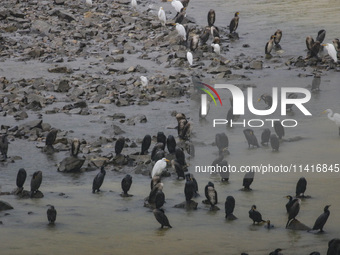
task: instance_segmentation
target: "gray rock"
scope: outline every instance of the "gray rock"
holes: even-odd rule
[[[61,172],[79,172],[85,161],[85,158],[69,157],[67,157],[61,161],[57,170]]]
[[[0,211],[9,210],[13,209],[13,207],[8,203],[4,201],[0,201]]]
[[[263,69],[263,62],[258,60],[254,60],[256,61],[252,61],[250,64],[250,69],[259,70]]]
[[[57,90],[57,92],[68,92],[69,88],[70,90],[69,81],[67,80],[61,80],[59,83]]]

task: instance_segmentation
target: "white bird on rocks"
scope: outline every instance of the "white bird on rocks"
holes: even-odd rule
[[[330,109],[325,110],[323,113],[327,113],[327,117],[337,125],[339,129],[339,136],[340,134],[340,114],[338,113],[332,113],[334,112]]]
[[[135,0],[131,0],[131,5],[133,8],[137,8],[137,1]]]
[[[86,5],[90,7],[92,7],[92,0],[86,0]]]
[[[187,53],[187,59],[190,65],[190,67],[193,63],[193,56],[191,52],[189,50]]]
[[[177,0],[169,0],[167,1],[171,1],[171,5],[174,7],[177,12],[177,13],[181,12],[182,8],[184,7],[181,1]]]
[[[178,23],[175,23],[172,25],[176,25],[176,29],[178,33],[181,37],[183,37],[184,42],[186,39],[186,31],[183,25],[182,25]]]
[[[161,158],[163,159],[158,160],[155,164],[153,168],[151,174],[152,179],[155,175],[160,176],[165,168],[166,168],[167,164],[167,163],[169,160],[165,158]]]
[[[326,44],[322,44],[323,47],[324,45],[324,48],[334,61],[336,64],[337,62],[337,52],[333,44],[327,43]]]
[[[148,81],[147,77],[143,76],[140,76],[140,80],[141,80],[142,87],[146,87],[148,85]]]
[[[219,55],[220,55],[220,46],[221,45],[217,44],[212,43],[211,45],[214,49],[214,52]]]
[[[166,15],[164,10],[163,7],[160,7],[158,14],[158,17],[161,22],[164,27],[166,23]]]

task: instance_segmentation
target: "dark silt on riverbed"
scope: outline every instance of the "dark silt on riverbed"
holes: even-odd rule
[[[100,194],[91,194],[92,181],[98,170],[79,173],[59,173],[56,166],[69,155],[69,151],[61,151],[48,156],[38,148],[43,142],[42,138],[10,137],[8,157],[18,156],[22,159],[0,163],[0,192],[13,191],[18,168],[24,167],[28,174],[24,189],[29,190],[30,177],[38,170],[43,171],[43,181],[40,189],[45,197],[41,199],[20,199],[12,195],[5,195],[0,198],[13,206],[14,210],[0,212],[0,247],[3,254],[86,254],[133,254],[137,253],[162,254],[239,254],[244,251],[253,254],[267,254],[277,248],[283,248],[282,254],[308,254],[315,250],[326,255],[328,240],[340,237],[339,224],[339,173],[322,173],[256,174],[252,192],[240,192],[243,174],[231,172],[229,184],[221,183],[218,174],[194,173],[194,165],[210,165],[217,156],[217,147],[212,144],[217,132],[226,132],[229,138],[229,163],[235,166],[269,164],[276,165],[339,164],[339,139],[337,127],[321,112],[328,108],[340,113],[339,66],[328,70],[329,60],[315,66],[296,67],[292,64],[299,56],[306,57],[305,38],[309,34],[315,38],[320,28],[327,31],[325,43],[339,37],[338,25],[339,1],[211,1],[191,0],[186,14],[195,20],[198,27],[206,26],[206,14],[212,7],[217,12],[216,25],[223,31],[221,55],[230,62],[232,74],[247,77],[230,79],[206,72],[216,55],[206,52],[199,65],[189,69],[185,58],[167,61],[161,57],[176,52],[183,57],[186,51],[171,44],[167,47],[143,48],[146,38],[155,38],[163,31],[155,25],[154,31],[148,25],[148,34],[144,36],[137,28],[119,35],[117,27],[122,18],[116,15],[121,11],[125,18],[134,17],[137,21],[148,19],[158,21],[157,14],[160,5],[166,10],[168,19],[175,16],[170,3],[158,2],[140,3],[135,13],[122,1],[94,1],[93,7],[76,7],[84,2],[66,0],[64,5],[56,6],[50,1],[21,2],[16,5],[5,0],[3,10],[10,6],[14,13],[0,21],[1,35],[10,48],[1,50],[0,75],[10,82],[0,92],[1,108],[7,104],[3,97],[14,91],[20,97],[35,93],[46,99],[54,98],[52,104],[45,103],[39,111],[25,110],[29,117],[16,120],[13,112],[0,117],[0,125],[12,127],[39,119],[60,130],[60,137],[85,139],[88,145],[78,156],[87,156],[86,165],[91,164],[91,158],[106,156],[114,152],[114,138],[121,136],[130,138],[122,154],[127,155],[140,151],[140,140],[147,134],[154,136],[160,131],[177,138],[176,123],[173,111],[183,112],[195,123],[193,140],[195,144],[196,156],[188,170],[195,175],[199,185],[198,210],[188,211],[172,207],[184,201],[184,181],[176,179],[176,175],[170,168],[171,176],[163,179],[166,201],[164,208],[173,228],[161,230],[150,209],[143,207],[144,199],[149,193],[150,177],[134,173],[135,167],[107,165],[107,172]],[[229,94],[222,92],[223,109],[212,104],[206,122],[198,120],[199,101],[190,99],[191,75],[196,74],[207,84],[226,83],[254,87],[254,103],[257,108],[265,107],[263,102],[256,102],[262,93],[271,93],[271,87],[300,87],[310,89],[315,72],[321,76],[320,91],[313,94],[306,106],[313,116],[305,116],[295,108],[286,117],[298,120],[298,127],[287,129],[285,139],[301,137],[297,142],[282,142],[279,153],[273,153],[269,146],[249,150],[241,128],[211,127],[212,118],[225,118],[229,107]],[[285,195],[294,195],[296,182],[303,175],[308,181],[306,194],[313,198],[303,200],[297,219],[311,228],[326,204],[331,204],[331,214],[325,226],[325,234],[313,234],[302,231],[286,230]],[[278,28],[283,30],[282,51],[272,53],[273,59],[264,59],[264,45]],[[201,202],[204,198],[204,186],[212,180],[218,193],[220,211],[213,212]],[[253,225],[247,213],[254,203],[265,219],[270,219],[275,228],[270,230]],[[227,40],[227,26],[236,11],[240,11],[239,40],[231,42]],[[229,195],[233,195],[236,201],[235,214],[239,220],[230,222],[224,220],[224,200]],[[76,18],[70,24],[77,32],[86,34],[75,39],[57,14],[50,16],[56,8]],[[129,198],[121,198],[120,182],[126,172],[132,174],[133,180]],[[80,100],[86,101],[89,116],[70,112],[62,107]],[[58,212],[56,225],[48,225],[46,214],[49,204],[53,204]],[[37,31],[37,20],[63,25],[43,33]],[[70,80],[70,88],[67,92],[57,92],[55,88],[62,79]],[[53,73],[46,71],[56,65],[69,68],[73,73]],[[139,85],[140,75],[148,76],[151,87],[144,91]],[[143,113],[148,121],[128,126],[129,120]],[[44,54],[33,58],[27,53],[43,44]],[[254,60],[263,61],[263,69],[255,70],[246,68]],[[111,139],[96,151],[94,145],[100,137]],[[124,39],[136,48],[129,51],[127,44],[123,54],[118,54]],[[126,133],[114,134],[112,124],[121,127]],[[112,117],[116,112],[125,114],[124,122]],[[117,100],[127,99],[129,106],[117,106]],[[263,128],[255,128],[255,134],[259,140]],[[278,109],[270,118],[282,118]],[[9,32],[12,23],[19,27],[17,31]],[[107,86],[100,100],[95,96]],[[79,53],[80,41],[87,45]],[[246,112],[244,119],[255,118]],[[165,27],[172,35],[174,28]],[[75,87],[86,91],[78,96],[79,91]],[[88,14],[90,10],[93,15],[89,22]],[[132,66],[138,70],[126,72]],[[40,77],[44,90],[38,85]],[[242,67],[236,69],[237,63],[242,63]],[[138,148],[130,147],[134,141]],[[99,30],[97,36],[90,33]],[[23,11],[29,15],[22,18]]]

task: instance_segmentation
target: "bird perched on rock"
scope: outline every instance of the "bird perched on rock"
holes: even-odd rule
[[[54,206],[52,205],[48,208],[47,213],[47,217],[50,224],[54,224],[54,223],[56,220],[57,212]]]
[[[324,232],[323,229],[324,226],[327,221],[330,214],[330,213],[329,209],[330,205],[326,205],[324,208],[324,212],[319,216],[315,222],[313,227],[312,230],[321,230],[318,232]]]
[[[140,154],[143,155],[145,155],[150,147],[151,143],[151,139],[152,140],[150,135],[145,135],[142,141],[141,152]]]
[[[104,170],[104,166],[102,166],[100,171],[95,177],[93,181],[92,189],[92,193],[98,192],[100,191],[100,187],[102,186],[106,173],[105,168]]]
[[[209,208],[212,210],[218,202],[217,192],[216,191],[212,182],[210,182],[206,185],[205,190],[205,195],[211,207]]]
[[[239,12],[236,12],[234,15],[234,16],[230,22],[229,28],[230,34],[235,33],[237,28],[238,28],[239,20]]]
[[[23,186],[25,182],[27,175],[26,170],[24,168],[20,168],[17,174],[16,183],[17,186],[20,190],[21,191],[23,190]]]
[[[167,162],[169,162],[169,160],[165,158],[161,158],[163,159],[158,160],[155,164],[152,170],[151,175],[152,179],[155,175],[161,176],[161,175],[163,171],[166,167],[167,166]]]
[[[116,142],[115,145],[115,151],[116,155],[120,155],[125,145],[125,138],[123,137],[119,137]]]
[[[303,177],[301,177],[298,181],[296,187],[296,197],[304,197],[304,194],[306,190],[307,184],[307,180]]]
[[[76,157],[77,157],[78,154],[80,150],[80,143],[79,139],[75,138],[74,139],[71,144],[71,156]]]
[[[210,27],[214,25],[216,17],[215,11],[212,9],[210,9],[207,16],[208,26]]]
[[[265,54],[267,55],[271,55],[271,51],[272,51],[274,45],[275,35],[271,35],[270,40],[266,43],[265,50]]]
[[[41,171],[38,171],[34,172],[34,173],[32,177],[30,187],[31,185],[31,190],[30,197],[32,198],[36,193],[40,187],[40,186],[42,182],[42,173]]]
[[[166,15],[164,10],[163,7],[160,7],[158,14],[158,17],[162,24],[162,26],[165,26],[166,22]]]
[[[54,129],[50,129],[52,130],[47,134],[45,142],[46,147],[47,146],[53,146],[54,143],[56,139],[58,130]]]
[[[292,200],[290,209],[288,211],[288,220],[286,226],[287,229],[292,220],[295,220],[295,218],[298,214],[300,209],[301,201],[300,199],[296,198]]]

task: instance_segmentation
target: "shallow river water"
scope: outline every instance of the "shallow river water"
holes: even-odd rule
[[[223,109],[211,105],[206,122],[198,121],[198,102],[183,98],[184,103],[176,104],[173,99],[165,102],[153,102],[144,107],[132,106],[126,109],[113,106],[105,106],[105,111],[98,109],[98,115],[84,116],[70,116],[62,113],[44,116],[44,121],[59,129],[75,131],[72,136],[91,140],[101,135],[100,131],[112,124],[99,121],[100,116],[117,111],[128,114],[145,113],[149,122],[125,127],[126,137],[141,138],[148,133],[156,135],[159,130],[165,130],[165,134],[177,137],[175,117],[169,117],[172,110],[183,112],[199,125],[194,126],[194,137],[196,156],[189,169],[197,179],[201,196],[195,199],[199,204],[196,212],[173,208],[174,205],[184,201],[184,181],[179,180],[173,175],[163,180],[166,199],[165,210],[173,229],[160,229],[151,211],[143,206],[143,201],[149,192],[150,177],[133,174],[133,182],[130,192],[134,197],[124,198],[118,196],[121,192],[120,181],[125,175],[114,171],[108,171],[100,194],[91,194],[92,180],[98,171],[79,174],[62,174],[57,172],[57,164],[66,156],[67,152],[59,152],[50,157],[44,154],[31,142],[20,140],[11,141],[8,155],[20,155],[23,159],[10,164],[0,163],[1,171],[0,185],[2,192],[14,190],[17,170],[22,167],[29,173],[24,188],[29,189],[29,181],[34,171],[43,170],[43,182],[40,190],[45,194],[43,199],[18,199],[13,196],[0,197],[14,206],[14,210],[0,213],[1,254],[118,254],[238,254],[245,252],[254,255],[267,254],[277,248],[282,248],[285,255],[306,254],[316,251],[326,255],[328,241],[340,236],[339,173],[314,173],[308,172],[255,174],[252,192],[241,192],[243,173],[231,173],[229,183],[221,183],[218,174],[194,173],[194,166],[209,165],[217,156],[217,148],[212,144],[217,132],[226,132],[229,138],[229,151],[228,162],[236,167],[262,164],[308,166],[324,163],[328,166],[339,164],[340,147],[337,127],[321,112],[329,108],[340,113],[340,73],[330,69],[321,78],[320,92],[313,94],[306,106],[313,116],[305,116],[296,108],[286,117],[298,120],[298,127],[286,129],[286,139],[299,136],[301,140],[294,142],[282,142],[279,153],[274,153],[267,146],[249,150],[241,127],[227,128],[223,125],[213,129],[210,122],[215,118],[225,118],[229,106],[228,93],[221,92],[222,101],[226,103]],[[340,35],[339,25],[340,0],[302,1],[254,1],[192,0],[186,13],[195,19],[199,25],[206,26],[206,13],[212,8],[216,10],[216,25],[225,29],[236,10],[240,12],[240,22],[238,30],[241,40],[230,43],[230,52],[222,52],[227,58],[243,53],[252,57],[264,55],[264,45],[278,28],[283,31],[282,41],[283,57],[306,56],[305,37],[310,34],[315,38],[320,28],[327,31],[325,42],[330,42]],[[249,72],[250,81],[233,82],[240,85],[255,85],[254,93],[256,97],[264,93],[271,93],[271,87],[297,87],[310,88],[313,77],[299,77],[299,74],[311,74],[303,69],[290,70],[286,67],[275,69],[271,61],[263,59],[265,69]],[[306,194],[312,197],[302,201],[301,209],[297,218],[306,225],[312,227],[316,218],[322,213],[325,205],[331,204],[331,214],[326,225],[324,235],[284,229],[287,219],[285,211],[286,195],[294,195],[296,182],[302,175],[308,182]],[[220,211],[213,212],[201,202],[204,198],[204,186],[212,180],[218,193]],[[261,226],[253,226],[247,212],[254,203],[265,219],[270,219],[275,228],[268,230]],[[224,219],[224,200],[229,195],[233,195],[236,201],[235,214],[239,219],[230,223]],[[53,204],[59,212],[55,226],[47,225],[46,212],[48,204]],[[27,121],[17,122],[11,117],[1,117],[0,124],[17,125]],[[263,128],[254,128],[255,133],[259,139]],[[283,119],[278,110],[270,117]],[[169,3],[162,3],[166,10],[172,10]],[[244,119],[254,118],[250,113],[246,112]],[[258,103],[255,98],[257,108],[264,107],[263,102]],[[222,81],[206,80],[205,82],[213,84]],[[157,11],[161,3],[154,3],[154,7]],[[250,48],[243,48],[242,44],[249,44]],[[126,154],[134,152],[130,147]],[[31,113],[30,119],[37,118]]]

